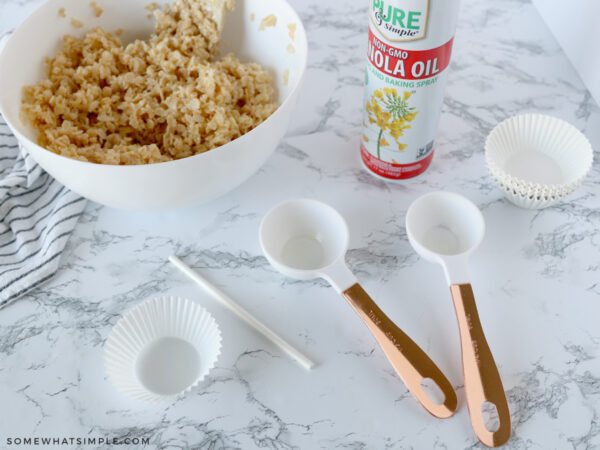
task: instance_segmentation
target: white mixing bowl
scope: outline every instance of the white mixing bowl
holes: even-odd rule
[[[124,42],[150,36],[155,22],[147,18],[149,0],[95,0],[104,12],[98,19],[88,1],[82,0],[48,0],[17,28],[0,55],[0,112],[21,144],[41,166],[55,178],[70,189],[89,199],[108,206],[131,210],[154,210],[175,209],[214,199],[236,188],[257,171],[275,149],[288,127],[306,66],[307,54],[307,39],[301,20],[285,0],[237,0],[236,10],[228,15],[221,46],[222,53],[233,52],[242,60],[259,62],[272,74],[278,95],[279,108],[270,118],[249,133],[217,149],[181,160],[142,166],[116,166],[87,163],[60,156],[37,145],[35,130],[19,119],[23,87],[37,82],[45,76],[45,58],[54,56],[60,48],[63,34],[82,36],[93,27],[102,26],[106,31],[124,30],[122,37]],[[276,26],[259,30],[261,19],[273,13],[277,19]],[[297,24],[293,43],[294,53],[288,51],[288,44],[292,43],[288,28],[288,24]],[[77,29],[70,22],[71,16],[83,22],[85,27]],[[65,7],[67,18],[59,18],[58,10]],[[283,80],[289,75],[287,86]]]

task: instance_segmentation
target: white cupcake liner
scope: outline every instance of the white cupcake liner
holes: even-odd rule
[[[506,198],[512,203],[519,207],[527,209],[542,209],[554,205],[562,200],[566,196],[544,191],[537,191],[533,190],[519,191],[503,184],[499,180],[495,179],[494,180],[503,191]]]
[[[579,187],[592,166],[593,154],[591,145],[584,135],[571,125],[557,118],[538,114],[525,114],[506,119],[493,129],[486,141],[485,148],[487,168],[491,176],[505,192],[512,202],[516,197],[526,199],[527,208],[541,208],[556,203]],[[518,201],[519,206],[523,206],[524,202]]]
[[[154,402],[168,400],[189,391],[201,382],[215,365],[221,350],[221,333],[215,320],[205,309],[196,303],[180,297],[161,297],[141,303],[125,314],[117,323],[106,340],[104,356],[106,370],[109,378],[121,392],[135,399]]]

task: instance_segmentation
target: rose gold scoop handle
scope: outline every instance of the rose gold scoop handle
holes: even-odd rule
[[[451,384],[441,371],[422,349],[387,317],[358,283],[343,291],[344,296],[370,329],[395,370],[409,390],[428,412],[439,418],[447,418],[453,415],[457,408],[457,396]],[[439,404],[433,401],[423,389],[422,382],[426,379],[432,379],[445,396],[443,404]]]
[[[458,320],[460,332],[466,396],[469,411],[473,428],[479,440],[488,447],[498,447],[507,442],[511,434],[511,423],[510,412],[500,376],[480,323],[472,288],[470,284],[455,284],[450,286]],[[499,426],[497,430],[493,432],[488,430],[483,417],[482,406],[487,402],[492,403],[496,408],[498,414]]]

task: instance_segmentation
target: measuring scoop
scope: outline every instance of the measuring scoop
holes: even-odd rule
[[[395,370],[412,394],[428,412],[439,418],[449,418],[457,409],[457,396],[450,382],[424,351],[390,320],[368,295],[345,264],[345,256],[349,239],[349,231],[345,220],[335,209],[318,201],[307,199],[298,199],[285,202],[271,210],[263,219],[259,233],[262,250],[273,267],[286,276],[301,280],[324,278],[340,293],[344,296],[369,328]],[[431,379],[445,396],[442,403],[434,401],[424,389],[424,381]]]
[[[406,218],[406,228],[409,240],[414,249],[426,260],[442,265],[450,288],[457,316],[460,332],[465,388],[468,407],[474,431],[481,442],[490,447],[502,446],[509,439],[511,432],[511,422],[509,409],[500,376],[480,323],[473,292],[467,272],[467,264],[470,253],[482,242],[485,231],[485,222],[479,209],[469,200],[457,194],[446,192],[436,192],[420,197],[409,207]],[[483,408],[491,407],[493,404],[498,414],[499,424],[495,430],[489,429],[483,415]]]

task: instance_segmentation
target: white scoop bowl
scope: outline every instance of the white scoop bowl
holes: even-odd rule
[[[262,249],[269,262],[280,272],[292,278],[303,280],[324,278],[340,293],[346,298],[371,331],[394,368],[409,390],[428,412],[439,418],[447,418],[455,412],[457,407],[457,397],[452,385],[428,356],[401,330],[393,323],[373,301],[360,285],[344,261],[349,239],[349,232],[346,222],[338,212],[329,206],[318,201],[306,199],[299,199],[286,202],[272,209],[263,219],[259,233]],[[430,379],[435,383],[445,397],[442,403],[432,400],[423,387],[423,382]]]
[[[468,257],[483,239],[485,232],[485,222],[479,209],[469,200],[457,194],[446,192],[436,192],[420,197],[409,207],[406,218],[406,229],[409,240],[414,249],[427,261],[442,264],[452,294],[460,330],[463,365],[466,395],[473,428],[479,440],[484,444],[491,447],[501,446],[509,439],[511,432],[511,422],[509,410],[501,379],[481,326],[467,270]],[[488,429],[481,409],[490,403],[494,405],[498,414],[499,426],[494,430]]]
[[[453,193],[443,192],[435,192],[421,197],[411,205],[407,213],[406,222],[408,238],[412,246],[422,257],[431,262],[438,263],[443,266],[447,280],[449,284],[460,284],[468,282],[467,264],[469,255],[480,245],[485,233],[485,224],[482,214],[474,204],[465,198]]]

